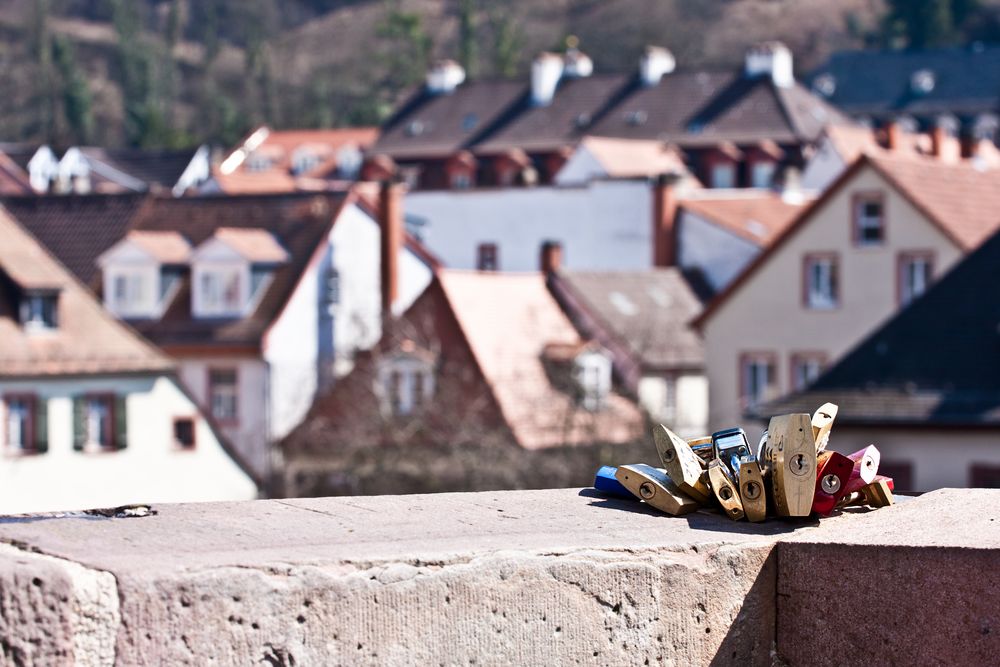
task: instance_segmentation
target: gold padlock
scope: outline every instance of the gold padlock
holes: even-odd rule
[[[712,491],[728,517],[734,520],[744,519],[745,514],[739,493],[729,475],[728,470],[720,459],[713,459],[709,464],[707,469]]]
[[[711,491],[702,479],[703,463],[686,442],[663,425],[658,425],[653,428],[654,441],[663,466],[672,481],[687,495],[703,504],[708,503],[712,495]]]
[[[762,471],[755,457],[750,456],[741,458],[738,477],[741,500],[744,512],[748,521],[755,522],[763,521],[766,517],[766,493]]]
[[[817,454],[811,419],[807,413],[774,416],[769,422],[767,448],[775,509],[779,516],[804,517],[811,513],[816,482]]]
[[[877,479],[870,484],[862,488],[861,491],[865,499],[866,504],[876,508],[890,506],[894,504],[894,496],[887,479]]]
[[[685,495],[662,470],[643,464],[632,464],[618,467],[615,475],[617,480],[627,489],[637,497],[654,507],[668,514],[675,516],[686,514],[696,511],[701,504]]]
[[[813,415],[811,420],[813,439],[817,453],[824,451],[828,443],[833,423],[839,409],[837,405],[828,402],[819,407]]]

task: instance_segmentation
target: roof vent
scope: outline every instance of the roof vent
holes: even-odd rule
[[[416,136],[420,136],[424,132],[425,128],[424,123],[418,120],[412,120],[406,127],[405,131],[406,135],[412,137]]]
[[[465,70],[456,62],[452,60],[442,60],[435,63],[427,73],[426,82],[427,91],[433,94],[445,94],[453,92],[465,79],[466,75]]]
[[[674,71],[676,67],[676,60],[672,53],[663,47],[653,46],[647,46],[640,60],[639,71],[642,85],[648,87],[658,85],[663,76]]]
[[[825,73],[816,77],[813,82],[813,90],[818,94],[828,98],[833,96],[836,91],[836,79],[832,73]]]
[[[560,79],[563,74],[564,65],[563,58],[553,53],[543,52],[534,59],[531,70],[531,90],[532,102],[537,106],[546,106],[551,103]]]
[[[649,117],[644,110],[627,111],[625,115],[625,120],[628,125],[634,127],[644,125]]]
[[[911,73],[910,82],[911,91],[917,95],[925,95],[933,91],[936,82],[934,73],[928,69],[922,69]]]
[[[770,77],[774,84],[779,87],[790,87],[794,84],[793,61],[791,52],[782,42],[772,41],[753,46],[745,54],[745,75],[749,77],[766,76]]]

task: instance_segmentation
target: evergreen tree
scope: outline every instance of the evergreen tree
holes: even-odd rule
[[[459,59],[469,78],[474,78],[477,72],[478,60],[478,50],[476,18],[477,14],[476,0],[459,0]]]
[[[70,142],[78,144],[90,142],[93,129],[92,96],[86,80],[76,63],[71,44],[64,38],[58,37],[52,40],[53,59],[62,83],[62,91],[63,111],[71,137]]]

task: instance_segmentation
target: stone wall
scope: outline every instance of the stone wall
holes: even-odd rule
[[[155,515],[123,519],[86,514],[0,518],[0,648],[4,664],[408,664],[431,665],[538,664],[986,664],[1000,652],[1000,509],[1000,491],[941,490],[876,511],[859,511],[822,520],[776,521],[753,525],[702,512],[676,519],[648,511],[642,504],[603,498],[588,490],[559,490],[285,500],[157,506]]]

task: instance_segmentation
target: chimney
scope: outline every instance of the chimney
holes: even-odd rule
[[[640,60],[639,70],[641,83],[645,87],[650,87],[658,85],[664,75],[671,73],[676,67],[676,61],[672,53],[663,47],[653,46],[647,46]]]
[[[656,179],[653,190],[653,266],[658,267],[672,266],[676,264],[675,220],[678,203],[676,184],[680,179],[680,175],[674,173],[660,174]]]
[[[452,92],[465,80],[466,74],[464,68],[453,60],[441,60],[434,63],[428,72],[426,78],[426,90],[433,94],[447,94]]]
[[[958,125],[957,119],[949,116],[943,116],[938,118],[931,132],[931,154],[940,161],[950,163],[958,162],[961,157],[961,144],[956,136]]]
[[[782,88],[788,88],[794,84],[793,61],[791,51],[781,42],[773,41],[756,45],[747,50],[745,57],[745,75],[749,78],[759,76],[769,76],[775,85]]]
[[[402,248],[404,231],[402,204],[403,185],[386,179],[381,184],[379,196],[380,254],[380,266],[381,306],[384,320],[391,316],[393,303],[397,300],[398,288],[399,256]]]
[[[903,130],[897,119],[891,119],[885,123],[885,137],[887,150],[892,151],[896,151],[902,149],[903,135]]]
[[[564,63],[563,58],[557,54],[547,52],[543,52],[534,59],[531,70],[531,89],[532,103],[536,106],[546,106],[550,104],[553,98],[560,79],[563,75]]]
[[[540,260],[540,270],[546,275],[558,272],[561,268],[563,252],[561,243],[557,241],[549,240],[543,243],[541,247]]]

